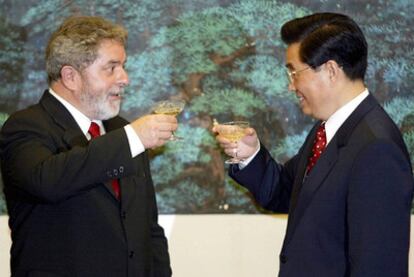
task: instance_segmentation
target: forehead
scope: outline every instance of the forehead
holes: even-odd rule
[[[293,69],[298,68],[304,65],[306,65],[300,60],[299,53],[300,47],[300,43],[293,43],[289,45],[288,44],[285,55],[285,64],[287,68],[289,68]]]
[[[124,63],[126,59],[126,54],[125,50],[124,45],[119,42],[112,40],[103,40],[99,45],[97,51],[97,58],[94,63],[99,63],[104,64],[110,62],[117,62]]]

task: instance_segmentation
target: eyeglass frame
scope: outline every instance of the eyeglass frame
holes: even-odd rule
[[[292,71],[288,68],[286,68],[286,72],[289,82],[292,83],[296,80],[297,75],[302,72],[312,68],[311,66],[307,66],[306,68],[298,70],[294,70]]]

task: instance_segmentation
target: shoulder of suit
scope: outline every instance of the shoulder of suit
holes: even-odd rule
[[[124,126],[130,123],[129,122],[129,121],[124,118],[120,116],[116,116],[112,118],[103,122],[107,123],[105,124],[109,124],[113,125],[112,124],[116,126]]]

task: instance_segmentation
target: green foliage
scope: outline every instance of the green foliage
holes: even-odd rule
[[[251,37],[255,38],[256,45],[260,53],[264,52],[268,54],[273,54],[274,48],[272,48],[281,46],[281,42],[279,34],[280,28],[283,23],[293,18],[299,17],[309,13],[308,9],[288,3],[282,3],[281,1],[253,0],[248,0],[244,1],[240,1],[236,4],[230,6],[227,10],[228,15],[237,19],[245,32]]]
[[[209,147],[214,147],[215,143],[211,133],[209,133],[205,128],[193,127],[182,124],[176,134],[176,135],[183,138],[183,140],[168,142],[159,154],[151,162],[151,166],[152,172],[159,173],[152,176],[157,190],[157,199],[160,209],[165,213],[188,212],[189,207],[194,211],[201,211],[206,210],[206,199],[210,198],[214,193],[214,186],[200,186],[200,182],[194,182],[194,180],[201,179],[204,172],[204,166],[211,162],[211,157],[203,150]]]
[[[238,184],[233,180],[230,177],[226,176],[225,180],[225,184],[224,188],[226,196],[222,203],[220,203],[219,210],[223,213],[233,213],[237,211],[244,213],[256,213],[261,209],[257,206],[253,205],[254,201],[250,195],[247,189]]]
[[[167,143],[163,148],[160,154],[153,158],[151,162],[151,167],[154,172],[162,172],[162,174],[156,174],[152,177],[156,186],[171,183],[182,174],[186,165],[193,165],[198,164],[200,165],[209,163],[211,161],[211,157],[203,151],[205,148],[214,147],[215,145],[215,141],[211,134],[206,128],[194,127],[180,123],[179,129],[174,133],[178,136],[184,138],[181,140]]]
[[[0,107],[8,112],[13,111],[17,105],[19,93],[18,92],[22,76],[22,64],[24,63],[23,46],[24,33],[22,28],[13,25],[1,17],[0,20],[0,73],[2,80],[8,80],[0,86]]]
[[[247,91],[240,89],[226,89],[218,90],[212,91],[207,91],[199,97],[195,98],[192,102],[189,110],[195,113],[203,113],[207,111],[213,116],[224,114],[233,114],[234,116],[249,117],[253,116],[256,110],[265,108],[263,100]]]
[[[171,76],[173,64],[171,58],[171,49],[169,48],[157,49],[159,50],[145,52],[139,55],[132,55],[128,57],[127,69],[129,72],[131,83],[129,88],[127,88],[127,97],[123,104],[123,109],[126,110],[136,109],[138,105],[140,110],[145,111],[149,109],[157,100],[168,98],[171,94],[175,94],[176,90],[172,85]]]
[[[221,56],[227,56],[247,43],[247,37],[238,26],[238,22],[235,18],[227,16],[225,10],[221,8],[215,8],[196,13],[190,12],[182,15],[177,19],[178,24],[167,29],[166,35],[169,47],[173,47],[174,50],[172,54],[174,63],[173,72],[173,76],[178,84],[186,80],[188,74],[193,73],[210,73],[217,70],[217,66],[209,57],[210,53],[214,53]]]
[[[285,69],[283,64],[275,58],[275,55],[264,55],[256,54],[258,55],[251,56],[243,60],[237,60],[235,64],[238,70],[233,71],[230,75],[234,80],[241,81],[246,81],[248,86],[250,87],[259,94],[266,99],[267,104],[270,105],[279,98],[293,97],[293,94],[288,92],[287,87],[288,86]]]
[[[299,134],[285,137],[273,148],[270,151],[272,155],[276,160],[280,161],[284,161],[294,156],[298,151],[304,142],[309,132],[308,128],[306,128]]]
[[[248,192],[222,173],[224,168],[218,147],[210,131],[213,118],[220,120],[247,119],[252,123],[275,158],[283,162],[295,154],[305,138],[311,120],[304,117],[297,106],[294,94],[288,92],[284,66],[284,46],[280,38],[280,27],[288,20],[321,10],[339,11],[353,16],[362,27],[369,44],[369,67],[366,76],[367,85],[402,130],[405,141],[413,158],[412,112],[414,103],[411,93],[414,82],[413,18],[414,6],[410,0],[380,1],[299,1],[307,6],[301,7],[287,1],[251,0],[226,1],[216,0],[175,0],[165,1],[143,0],[136,1],[90,0],[67,1],[63,0],[0,0],[0,5],[5,8],[0,19],[0,71],[2,78],[0,89],[0,126],[9,112],[37,101],[46,85],[43,54],[48,37],[66,16],[74,14],[100,15],[125,25],[129,32],[127,68],[131,84],[127,89],[122,111],[131,119],[151,111],[153,103],[162,99],[181,98],[187,100],[187,106],[178,118],[180,123],[177,135],[184,137],[184,141],[170,142],[156,152],[151,165],[161,213],[216,212],[264,212],[253,205]]]
[[[368,16],[361,17],[359,21],[363,27],[366,34],[370,52],[369,67],[367,74],[367,78],[370,89],[376,92],[381,96],[382,100],[389,100],[397,94],[401,96],[407,96],[414,84],[414,69],[413,65],[414,59],[412,44],[414,39],[412,31],[413,17],[406,11],[413,10],[412,4],[408,4],[404,1],[395,1],[385,4],[385,8],[381,5],[372,5]],[[400,7],[406,7],[406,10],[401,10]]]
[[[62,0],[49,0],[47,1],[37,1],[37,3],[29,7],[23,17],[22,15],[20,22],[22,26],[31,26],[32,36],[41,33],[45,31],[45,29],[50,30],[55,30],[60,23],[62,19],[70,15],[70,11],[66,2]]]
[[[228,91],[226,95],[231,96],[233,91],[244,92],[251,95],[260,94],[273,101],[278,97],[287,97],[285,74],[281,68],[281,63],[275,55],[275,47],[280,47],[279,28],[286,19],[305,14],[307,10],[296,7],[290,4],[281,4],[274,1],[240,1],[226,8],[218,7],[213,7],[200,11],[190,10],[177,17],[175,25],[167,27],[161,27],[158,32],[149,40],[148,47],[144,53],[138,54],[134,59],[133,66],[128,68],[133,76],[134,84],[139,88],[130,93],[124,107],[127,111],[136,105],[138,99],[147,102],[155,97],[154,92],[159,96],[169,97],[168,90],[173,91],[188,81],[191,74],[204,74],[202,90],[206,95],[208,90],[215,91]],[[231,56],[249,45],[257,49],[257,55],[246,54],[234,59],[234,67],[230,67],[232,63],[220,65],[214,58]],[[211,86],[212,75],[221,80],[216,86]],[[252,100],[252,108],[263,107]]]
[[[189,180],[185,180],[175,185],[170,187],[169,187],[157,193],[157,202],[159,210],[166,214],[177,213],[187,213],[190,211],[198,211],[203,210],[204,206],[206,205],[205,201],[212,193],[212,188],[207,188],[201,187],[194,183]]]
[[[397,125],[401,127],[404,118],[409,114],[414,112],[414,98],[412,97],[408,98],[396,97],[391,100],[392,101],[387,102],[384,104],[384,108]]]
[[[397,16],[401,16],[407,18],[412,17],[412,15],[414,12],[414,6],[411,0],[397,0],[393,1],[390,1],[389,6],[390,4],[390,9],[391,11],[395,11],[395,13]]]

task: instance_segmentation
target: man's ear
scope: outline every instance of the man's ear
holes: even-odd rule
[[[71,91],[75,91],[79,90],[79,86],[81,85],[81,77],[79,72],[73,67],[68,65],[64,65],[66,66],[63,66],[60,73],[61,73],[61,79],[62,83],[67,89]]]
[[[340,72],[341,74],[342,69],[341,67],[337,62],[333,60],[330,60],[325,63],[326,70],[327,70],[329,75],[329,79],[332,81],[336,81],[338,79]]]

